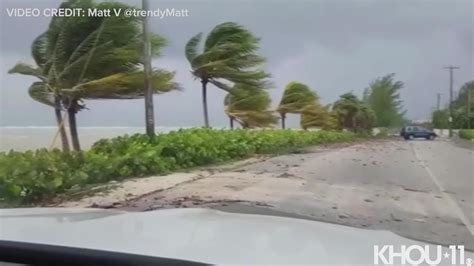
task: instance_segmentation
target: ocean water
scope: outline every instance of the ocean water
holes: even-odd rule
[[[49,148],[57,131],[57,127],[0,127],[0,151],[7,151],[12,150],[22,151],[41,148]],[[138,133],[145,133],[145,127],[80,127],[78,130],[81,144],[81,148],[86,149],[90,147],[95,142],[100,139],[133,134]],[[155,132],[166,132],[179,129],[178,127],[157,127]],[[61,148],[61,145],[59,135],[53,147]]]
[[[57,127],[0,127],[0,151],[7,151],[12,150],[21,151],[53,147],[60,148],[61,146],[59,135],[56,140],[53,146],[52,143],[54,137],[57,131]],[[100,139],[139,133],[145,133],[145,127],[81,127],[78,128],[81,145],[81,148],[88,149],[94,143]],[[186,127],[156,127],[156,132],[167,132]],[[448,137],[448,130],[435,129],[434,131],[441,137]]]

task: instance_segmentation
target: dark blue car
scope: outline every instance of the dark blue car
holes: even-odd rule
[[[437,136],[438,135],[431,130],[424,128],[420,126],[406,126],[404,127],[403,127],[400,133],[400,136],[407,140],[409,139],[420,138],[424,138],[430,140],[434,140]]]

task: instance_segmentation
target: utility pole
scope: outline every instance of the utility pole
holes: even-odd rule
[[[149,137],[153,137],[155,134],[154,116],[153,95],[153,90],[150,79],[151,77],[151,51],[149,35],[148,17],[146,14],[143,18],[143,51],[144,73],[144,94],[145,106],[146,128],[146,132]],[[148,0],[142,0],[142,6],[143,10],[148,11],[149,9]]]
[[[441,97],[441,93],[437,93],[437,109],[435,110],[439,111],[440,109]]]
[[[453,127],[453,120],[452,116],[453,112],[452,108],[453,96],[453,71],[454,69],[458,69],[461,67],[453,66],[452,65],[450,66],[444,67],[444,69],[449,69],[450,78],[449,93],[450,97],[449,102],[449,137],[451,138],[453,135],[452,129]]]

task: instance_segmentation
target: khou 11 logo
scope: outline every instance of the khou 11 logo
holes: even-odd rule
[[[448,250],[443,253],[442,246],[438,245],[437,246],[421,245],[401,245],[397,251],[393,245],[374,245],[374,265],[394,265],[394,263],[399,263],[402,265],[421,265],[419,264],[437,265],[443,261],[449,262],[453,265],[463,265],[470,266],[474,265],[474,260],[471,258],[465,258],[464,246],[460,245],[450,245]]]

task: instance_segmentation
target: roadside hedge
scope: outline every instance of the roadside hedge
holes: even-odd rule
[[[158,135],[153,138],[140,134],[101,140],[95,143],[89,151],[80,152],[64,153],[58,150],[48,151],[44,149],[33,151],[0,153],[0,202],[18,205],[30,204],[46,200],[73,187],[106,182],[112,180],[119,180],[130,177],[138,177],[168,173],[176,170],[222,162],[248,157],[255,154],[276,153],[283,153],[303,147],[316,144],[348,141],[357,137],[353,133],[345,132],[323,131],[267,130],[220,130],[200,128],[180,130]]]
[[[474,129],[460,129],[459,132],[459,136],[462,138],[470,140],[474,139]]]

